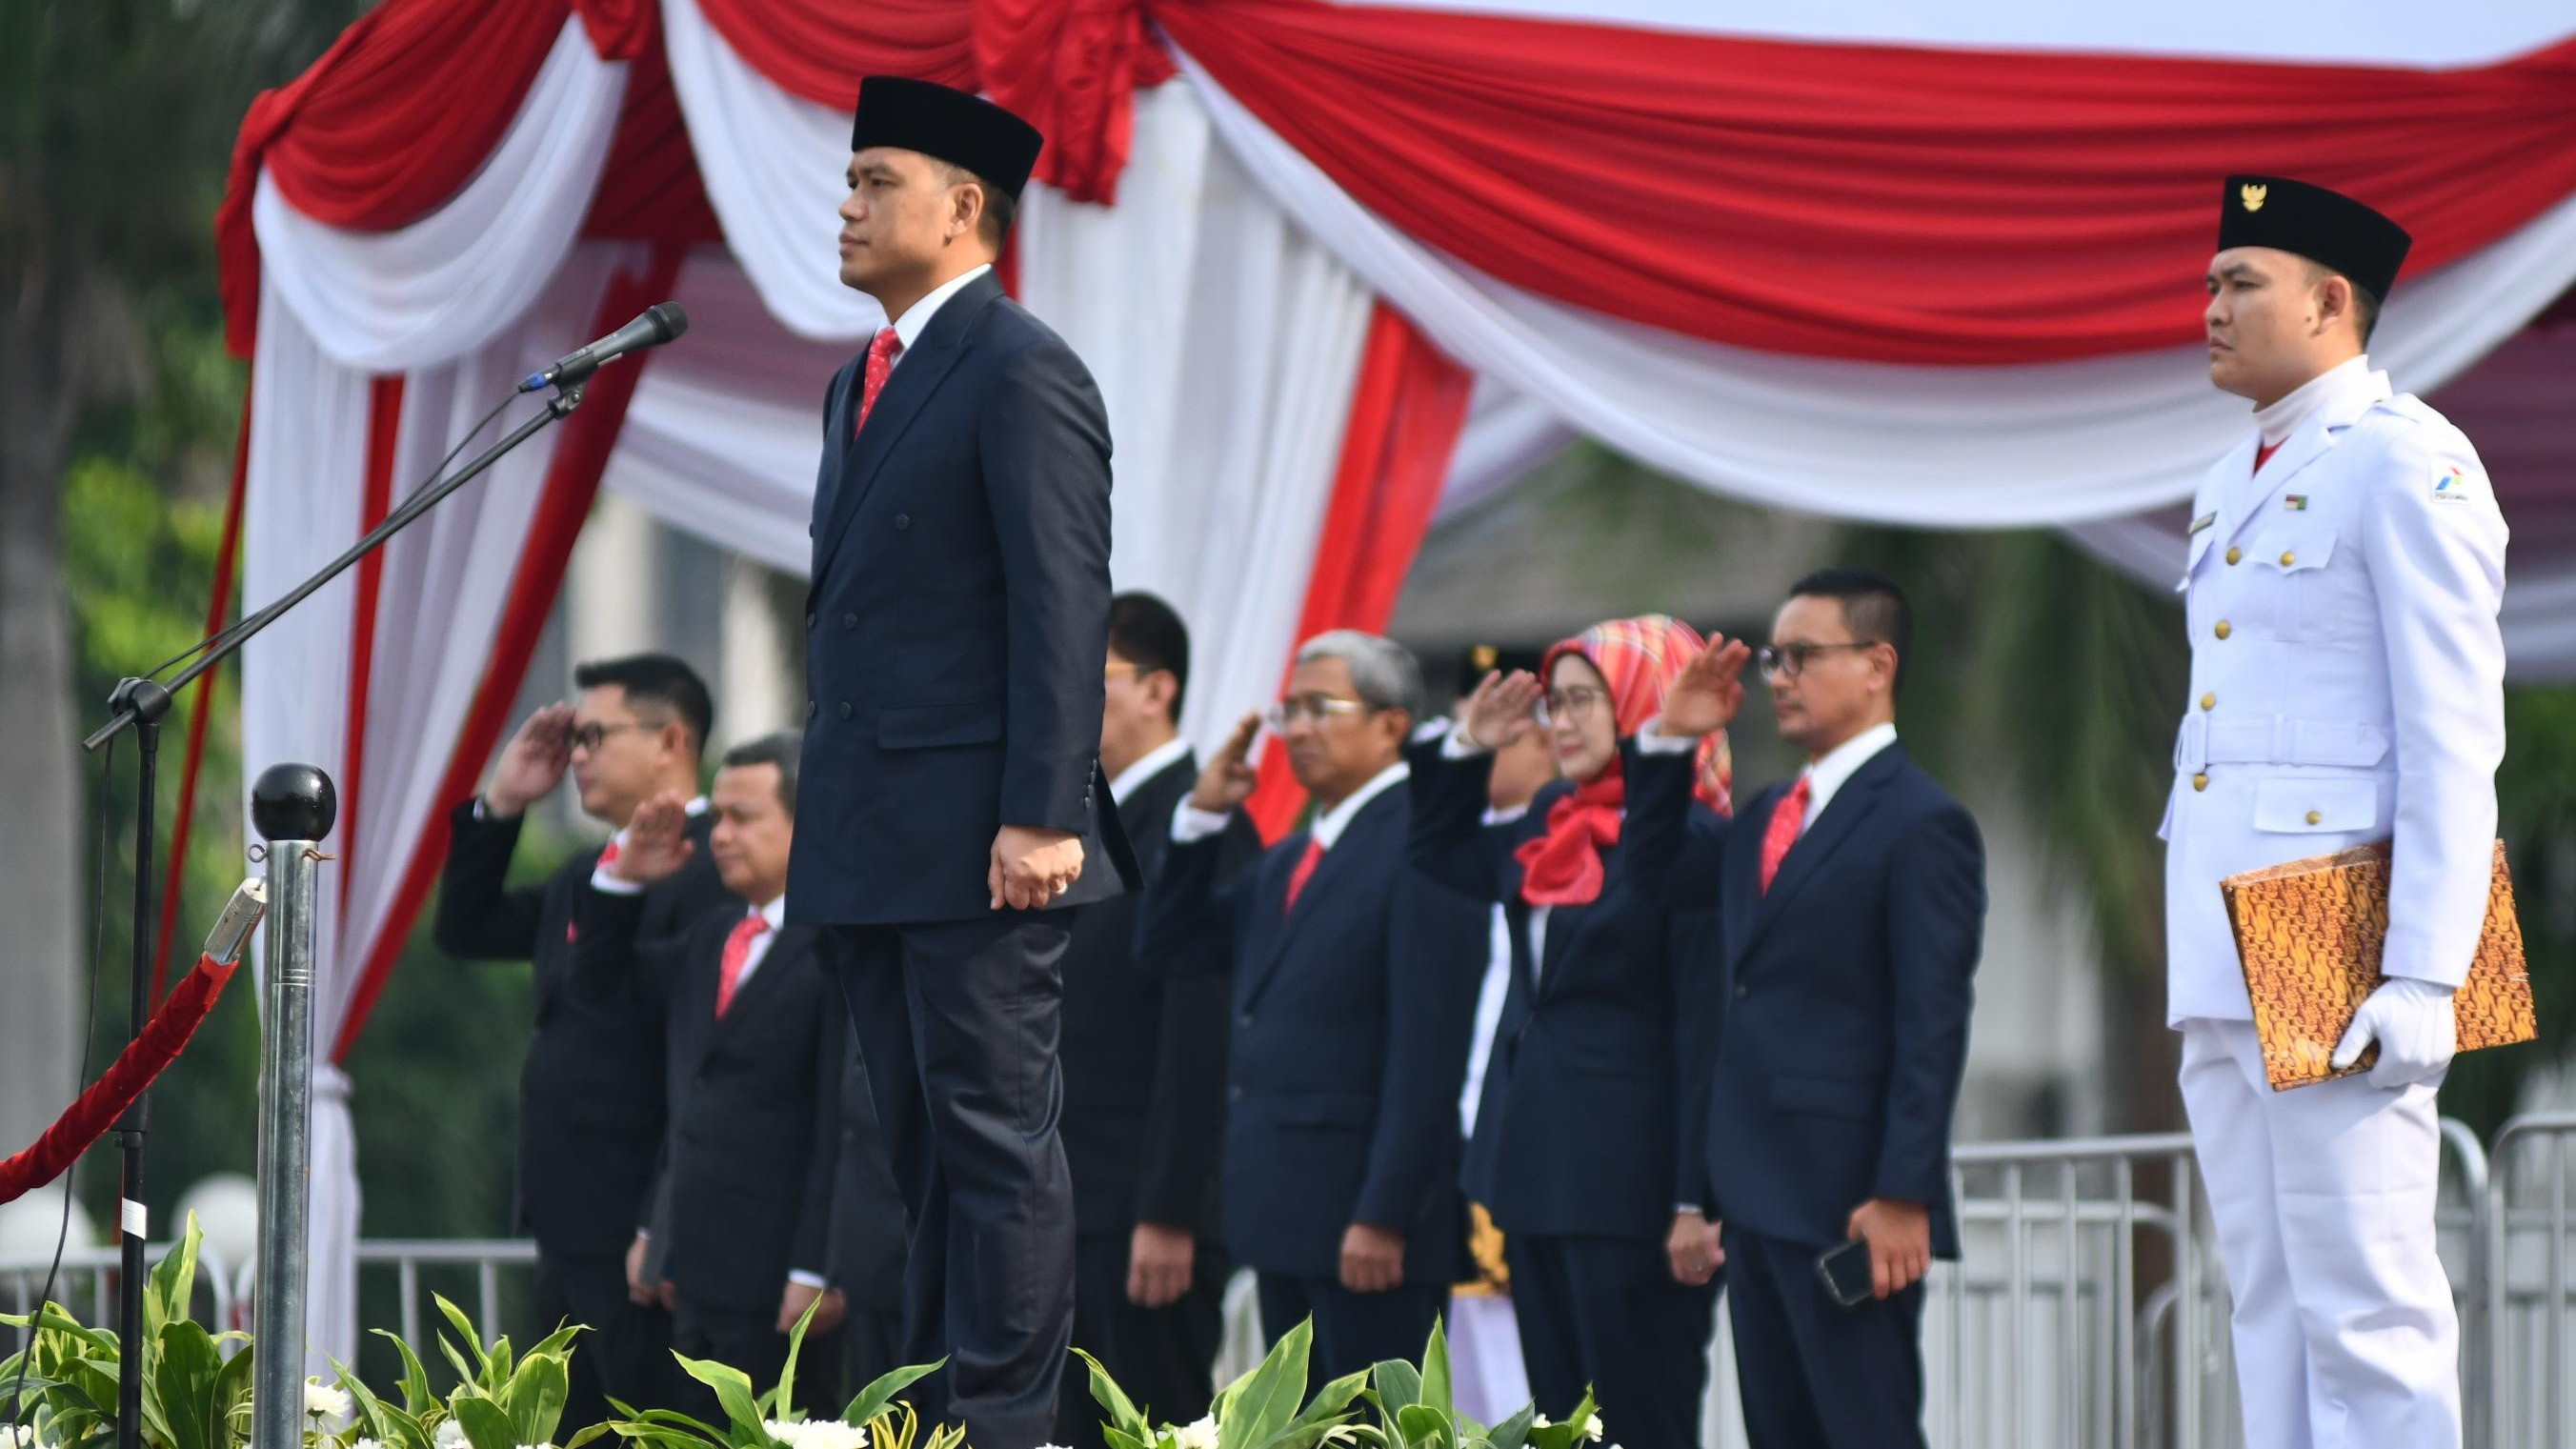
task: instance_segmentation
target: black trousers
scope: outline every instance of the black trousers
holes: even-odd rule
[[[907,1364],[902,1347],[902,1324],[900,1310],[888,1311],[851,1307],[838,1331],[842,1346],[841,1379],[838,1396],[828,1404],[834,1414],[877,1379]]]
[[[573,1342],[560,1439],[611,1417],[611,1396],[638,1410],[669,1405],[675,1367],[668,1355],[672,1345],[670,1316],[658,1308],[639,1306],[629,1300],[623,1257],[551,1254],[540,1247],[535,1274],[534,1297],[541,1333],[550,1333],[564,1321],[586,1326]]]
[[[1756,1449],[1921,1449],[1924,1391],[1919,1338],[1925,1291],[1921,1283],[1888,1298],[1845,1309],[1831,1299],[1813,1266],[1825,1245],[1794,1244],[1729,1227],[1725,1227],[1730,1314],[1748,1442]]]
[[[1155,1422],[1189,1424],[1207,1414],[1213,1397],[1212,1375],[1223,1334],[1222,1301],[1230,1265],[1217,1246],[1202,1239],[1196,1250],[1191,1287],[1174,1303],[1149,1310],[1127,1297],[1131,1237],[1124,1233],[1084,1235],[1077,1239],[1074,1345],[1098,1358],[1118,1385]],[[1103,1411],[1089,1391],[1087,1368],[1071,1365],[1061,1390],[1055,1442],[1073,1449],[1103,1449]]]
[[[1304,1319],[1313,1319],[1309,1393],[1334,1379],[1372,1367],[1377,1362],[1395,1358],[1418,1364],[1435,1322],[1446,1312],[1449,1286],[1406,1283],[1378,1293],[1358,1294],[1343,1287],[1337,1279],[1264,1272],[1257,1273],[1257,1297],[1265,1339],[1274,1342]]]
[[[1559,1423],[1567,1421],[1587,1388],[1593,1391],[1609,1442],[1635,1449],[1696,1449],[1710,1335],[1714,1332],[1715,1284],[1695,1288],[1674,1281],[1663,1245],[1606,1237],[1506,1234],[1505,1251],[1511,1274],[1511,1298],[1534,1405]]]
[[[1071,1340],[1074,1305],[1074,1225],[1071,1181],[1057,1130],[1063,1095],[1058,1053],[1062,998],[1060,967],[1072,912],[1060,910],[927,925],[829,928],[823,940],[851,1011],[895,1180],[905,1197],[912,1230],[905,1285],[904,1348],[907,1363],[947,1359],[947,1367],[916,1385],[910,1400],[930,1423],[962,1423],[976,1449],[1037,1449],[1053,1433],[1059,1385]]]
[[[756,1396],[775,1387],[786,1361],[790,1337],[777,1331],[777,1307],[755,1310],[696,1304],[684,1293],[679,1296],[672,1313],[673,1349],[689,1358],[715,1361],[739,1370],[749,1378]],[[840,1392],[841,1358],[840,1330],[822,1334],[808,1332],[800,1347],[794,1403],[813,1417],[836,1417],[848,1397]],[[722,1424],[727,1419],[711,1388],[675,1369],[675,1376],[682,1381],[681,1408],[709,1423]]]

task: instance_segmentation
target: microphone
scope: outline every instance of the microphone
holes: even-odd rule
[[[582,381],[606,363],[629,353],[661,345],[681,336],[689,326],[685,312],[675,303],[656,304],[617,331],[559,359],[555,364],[524,379],[516,391],[524,394],[551,386],[561,387]]]

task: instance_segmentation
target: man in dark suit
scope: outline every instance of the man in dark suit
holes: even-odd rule
[[[979,1449],[1031,1449],[1049,1436],[1072,1327],[1074,1228],[1071,1185],[1059,1139],[1061,963],[1072,907],[1118,894],[1134,869],[1096,765],[1109,591],[1109,440],[1104,409],[1088,372],[1059,338],[1004,295],[990,268],[1042,140],[1023,120],[973,96],[922,82],[871,76],[861,86],[840,238],[841,280],[881,303],[890,323],[836,378],[827,396],[809,599],[809,710],[789,919],[820,928],[850,1008],[914,1234],[906,1289],[906,1356],[948,1362],[915,1396],[928,1418],[962,1422]]]
[[[1424,706],[1420,666],[1400,644],[1354,631],[1331,631],[1300,647],[1286,697],[1268,717],[1317,813],[1229,882],[1221,878],[1228,822],[1258,782],[1247,755],[1262,717],[1246,717],[1207,767],[1173,821],[1173,843],[1146,900],[1141,950],[1164,973],[1213,959],[1231,968],[1233,1017],[1222,1172],[1223,1231],[1229,1252],[1258,1272],[1262,1326],[1273,1339],[1310,1316],[1315,1324],[1310,1374],[1319,1383],[1389,1358],[1417,1358],[1463,1267],[1456,1104],[1489,937],[1486,906],[1436,885],[1414,869],[1407,854],[1411,807],[1403,747]]]
[[[1895,583],[1868,571],[1831,569],[1803,578],[1778,613],[1761,661],[1784,738],[1805,749],[1811,762],[1794,782],[1765,791],[1731,821],[1692,816],[1685,846],[1666,857],[1676,902],[1717,906],[1724,1018],[1705,1104],[1706,1158],[1681,1177],[1706,1183],[1724,1247],[1695,1257],[1724,1263],[1748,1437],[1756,1447],[1922,1445],[1921,1280],[1932,1258],[1959,1254],[1949,1175],[1949,1126],[1965,1064],[1973,971],[1980,956],[1986,901],[1982,839],[1972,818],[1896,743],[1894,698],[1910,637],[1909,607]],[[1696,738],[1729,723],[1741,701],[1745,645],[1717,642],[1668,687],[1663,714],[1629,747],[1629,830],[1666,837],[1689,806]],[[1845,1240],[1865,1240],[1873,1296],[1846,1310],[1831,1299],[1816,1270],[1819,1255]]]
[[[905,1268],[909,1230],[903,1195],[893,1177],[863,1058],[853,1037],[845,1058],[840,1101],[840,1138],[830,1230],[827,1278],[842,1302],[842,1385],[851,1395],[893,1369],[906,1366],[902,1340]]]
[[[602,850],[581,851],[538,888],[510,890],[505,882],[526,809],[573,773],[584,812],[623,831],[641,803],[663,793],[693,804],[690,833],[702,842],[708,830],[698,795],[700,758],[714,713],[706,687],[686,664],[667,655],[643,655],[583,664],[575,672],[579,701],[536,710],[508,744],[483,795],[456,806],[433,934],[440,949],[458,958],[532,961],[536,1019],[521,1082],[516,1221],[538,1244],[537,1307],[541,1322],[572,1321],[589,1327],[573,1357],[565,1423],[596,1424],[609,1415],[608,1394],[640,1407],[660,1401],[668,1380],[669,1319],[657,1304],[631,1302],[624,1258],[644,1204],[665,1122],[662,1076],[663,1022],[657,1010],[634,999],[597,999],[571,988],[579,918],[602,879]],[[668,936],[729,898],[712,864],[701,858],[643,896],[638,933],[649,938]]]
[[[710,913],[678,938],[635,948],[648,964],[621,982],[585,958],[583,986],[657,1000],[667,1013],[665,1076],[669,1119],[649,1214],[637,1224],[638,1288],[650,1283],[672,1308],[675,1351],[737,1368],[764,1392],[784,1366],[789,1331],[813,1307],[798,1383],[805,1405],[835,1405],[837,1333],[846,1304],[827,1281],[847,1034],[810,927],[785,925],[784,898],[792,838],[799,740],[773,734],[726,752],[711,791],[713,826],[706,849],[728,890],[748,907]],[[672,877],[698,852],[686,836],[680,801],[665,796],[640,807],[618,866],[620,875],[648,884]],[[586,921],[601,940],[631,943],[640,919],[640,896],[599,902]],[[722,1417],[709,1391],[692,1383],[686,1395],[706,1417]]]
[[[1154,974],[1135,956],[1135,897],[1120,897],[1080,913],[1064,958],[1063,1141],[1074,1184],[1077,1237],[1075,1345],[1099,1358],[1128,1395],[1164,1421],[1191,1423],[1209,1411],[1228,1263],[1214,1228],[1217,1167],[1223,1128],[1228,985],[1219,962]],[[1125,594],[1112,601],[1100,759],[1141,867],[1150,877],[1168,848],[1172,815],[1196,782],[1199,768],[1177,729],[1189,673],[1189,633],[1169,604],[1149,594]],[[1102,1444],[1100,1412],[1088,1394],[1070,1388],[1060,1396],[1057,1442],[1083,1449]],[[1220,875],[1229,877],[1260,850],[1257,831],[1238,815],[1225,831]]]

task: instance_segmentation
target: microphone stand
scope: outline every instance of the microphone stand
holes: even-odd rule
[[[148,678],[125,678],[110,696],[110,718],[82,742],[84,751],[94,753],[131,727],[140,752],[135,828],[135,871],[131,948],[129,1040],[140,1035],[151,1013],[150,984],[157,923],[154,894],[155,792],[160,723],[176,693],[238,651],[264,629],[542,429],[570,415],[583,401],[581,381],[559,388],[539,411],[458,471],[418,491],[348,549],[282,597],[215,636],[201,654],[166,685]],[[141,1449],[144,1258],[148,1221],[142,1202],[149,1092],[140,1093],[114,1126],[121,1152],[119,1293],[118,1297],[119,1377],[116,1449]],[[301,1345],[272,1345],[263,1351],[301,1354]]]

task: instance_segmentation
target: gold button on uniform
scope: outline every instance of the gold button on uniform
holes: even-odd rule
[[[2214,709],[2216,698],[2215,693],[2205,693],[2200,699],[2200,707],[2205,711]]]
[[[2230,623],[2225,620],[2220,620],[2215,624],[2214,633],[2217,639],[2224,640],[2228,639],[2232,631]]]
[[[2306,813],[2305,819],[2307,824],[2313,826],[2321,823],[2322,819],[2321,812],[2312,810]]]
[[[2291,551],[2284,551],[2279,560],[2281,567],[2288,568],[2295,563],[2295,553]]]
[[[2209,782],[2209,776],[2205,773],[2197,773],[2191,778],[2195,791],[2205,791]]]
[[[2230,547],[2225,556],[2225,562],[2232,566],[2240,563],[2242,556],[2242,548]]]

